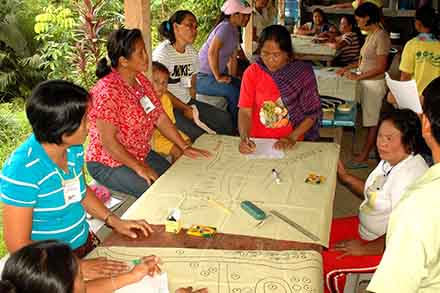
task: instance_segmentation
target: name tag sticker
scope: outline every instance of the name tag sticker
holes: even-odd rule
[[[68,204],[81,201],[81,199],[80,182],[79,177],[75,177],[77,178],[65,180],[63,181],[63,185],[64,199],[66,204]]]
[[[143,96],[140,101],[141,104],[144,110],[147,114],[154,110],[155,109],[155,105],[151,102],[150,98],[146,96]]]

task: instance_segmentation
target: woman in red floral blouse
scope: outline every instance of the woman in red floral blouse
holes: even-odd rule
[[[89,111],[90,129],[90,142],[86,155],[87,167],[92,177],[100,183],[111,189],[139,197],[162,174],[167,170],[170,165],[167,160],[151,150],[150,142],[155,126],[182,150],[184,155],[194,158],[201,156],[209,156],[209,152],[192,147],[184,141],[177,131],[175,127],[163,110],[159,100],[155,95],[151,83],[142,72],[147,72],[148,64],[148,58],[140,30],[136,29],[120,29],[111,33],[107,44],[108,56],[111,62],[111,66],[107,66],[107,59],[103,58],[99,63],[96,72],[100,79],[90,92],[92,100],[92,105]]]

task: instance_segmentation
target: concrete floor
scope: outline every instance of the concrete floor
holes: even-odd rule
[[[333,217],[337,218],[357,215],[358,208],[362,200],[354,194],[346,187],[338,181],[336,187]],[[351,129],[344,129],[344,134],[343,134],[340,158],[343,162],[349,161],[353,156],[352,152],[360,152],[361,149],[365,140],[366,131],[359,127],[357,127],[353,140],[353,133]],[[363,179],[367,178],[369,173],[374,169],[377,164],[377,160],[370,159],[368,163],[369,164],[369,168],[353,170],[347,170],[352,174],[357,176]]]

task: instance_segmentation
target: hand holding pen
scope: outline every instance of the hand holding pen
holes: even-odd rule
[[[250,154],[255,152],[256,150],[256,146],[255,142],[249,139],[249,137],[245,136],[247,137],[241,137],[240,143],[239,146],[239,152],[242,154]]]

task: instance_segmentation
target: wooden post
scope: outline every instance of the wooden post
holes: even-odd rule
[[[285,0],[278,0],[278,24],[283,25],[285,25]]]
[[[141,30],[149,59],[149,65],[147,75],[151,78],[152,68],[152,57],[151,59],[152,53],[151,30],[151,19],[150,0],[124,0],[125,20],[125,24],[126,28],[137,28]]]
[[[254,35],[253,26],[253,12],[250,17],[249,21],[247,25],[244,29],[244,52],[248,59],[249,58],[252,56],[253,50],[253,33]],[[253,9],[254,7],[254,1],[250,1],[252,2],[250,4]]]

